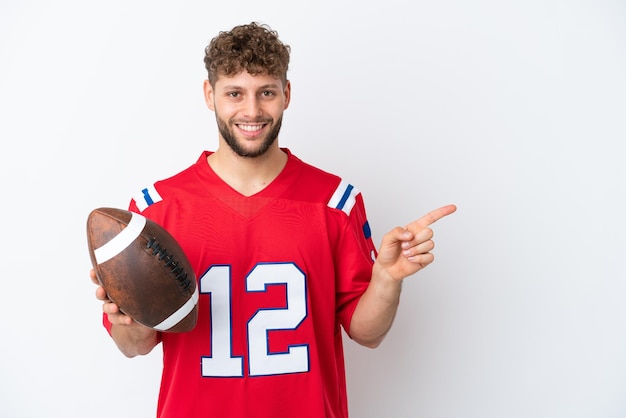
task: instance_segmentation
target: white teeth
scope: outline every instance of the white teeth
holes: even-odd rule
[[[240,129],[250,132],[257,131],[261,129],[262,129],[263,125],[238,125]]]

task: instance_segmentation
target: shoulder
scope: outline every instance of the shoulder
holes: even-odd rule
[[[195,163],[183,170],[169,177],[152,181],[138,187],[131,197],[131,208],[134,206],[140,213],[155,204],[173,199],[178,199],[197,193],[197,189],[201,189],[202,181],[202,177],[206,175],[206,158],[210,153],[204,150]]]
[[[326,204],[329,208],[339,210],[349,214],[351,210],[354,206],[361,191],[352,183],[346,179],[305,162],[294,155],[288,152],[291,164],[297,167],[298,175],[298,182],[297,189],[299,189],[303,198],[311,201],[315,201]]]

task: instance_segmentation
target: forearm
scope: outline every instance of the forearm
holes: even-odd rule
[[[111,325],[111,335],[114,341],[120,350],[125,356],[130,358],[139,355],[146,355],[158,344],[159,340],[157,331],[133,322],[131,325]]]
[[[402,285],[402,281],[393,279],[381,268],[375,263],[372,273],[372,278],[367,289],[360,299],[353,314],[350,326],[350,337],[360,344],[372,348],[377,347],[383,340],[393,323],[399,303]]]

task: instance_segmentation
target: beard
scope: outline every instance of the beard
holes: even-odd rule
[[[231,127],[235,123],[231,121],[230,124],[221,119],[216,112],[216,119],[219,131],[222,137],[233,152],[242,157],[249,158],[254,158],[264,155],[270,148],[277,138],[282,124],[282,116],[278,119],[266,136],[261,141],[257,148],[252,149],[248,149],[244,146],[243,141],[238,141]],[[272,119],[261,121],[264,123],[270,123]]]

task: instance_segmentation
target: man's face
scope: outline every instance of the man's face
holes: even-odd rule
[[[204,86],[206,102],[209,108],[215,112],[220,136],[233,151],[240,156],[252,158],[263,155],[273,146],[279,146],[276,142],[281,126],[283,112],[288,106],[290,98],[290,85],[288,81],[284,87],[281,80],[272,77],[268,75],[259,75],[253,76],[245,71],[231,77],[220,76],[216,82],[214,88],[206,81]]]

